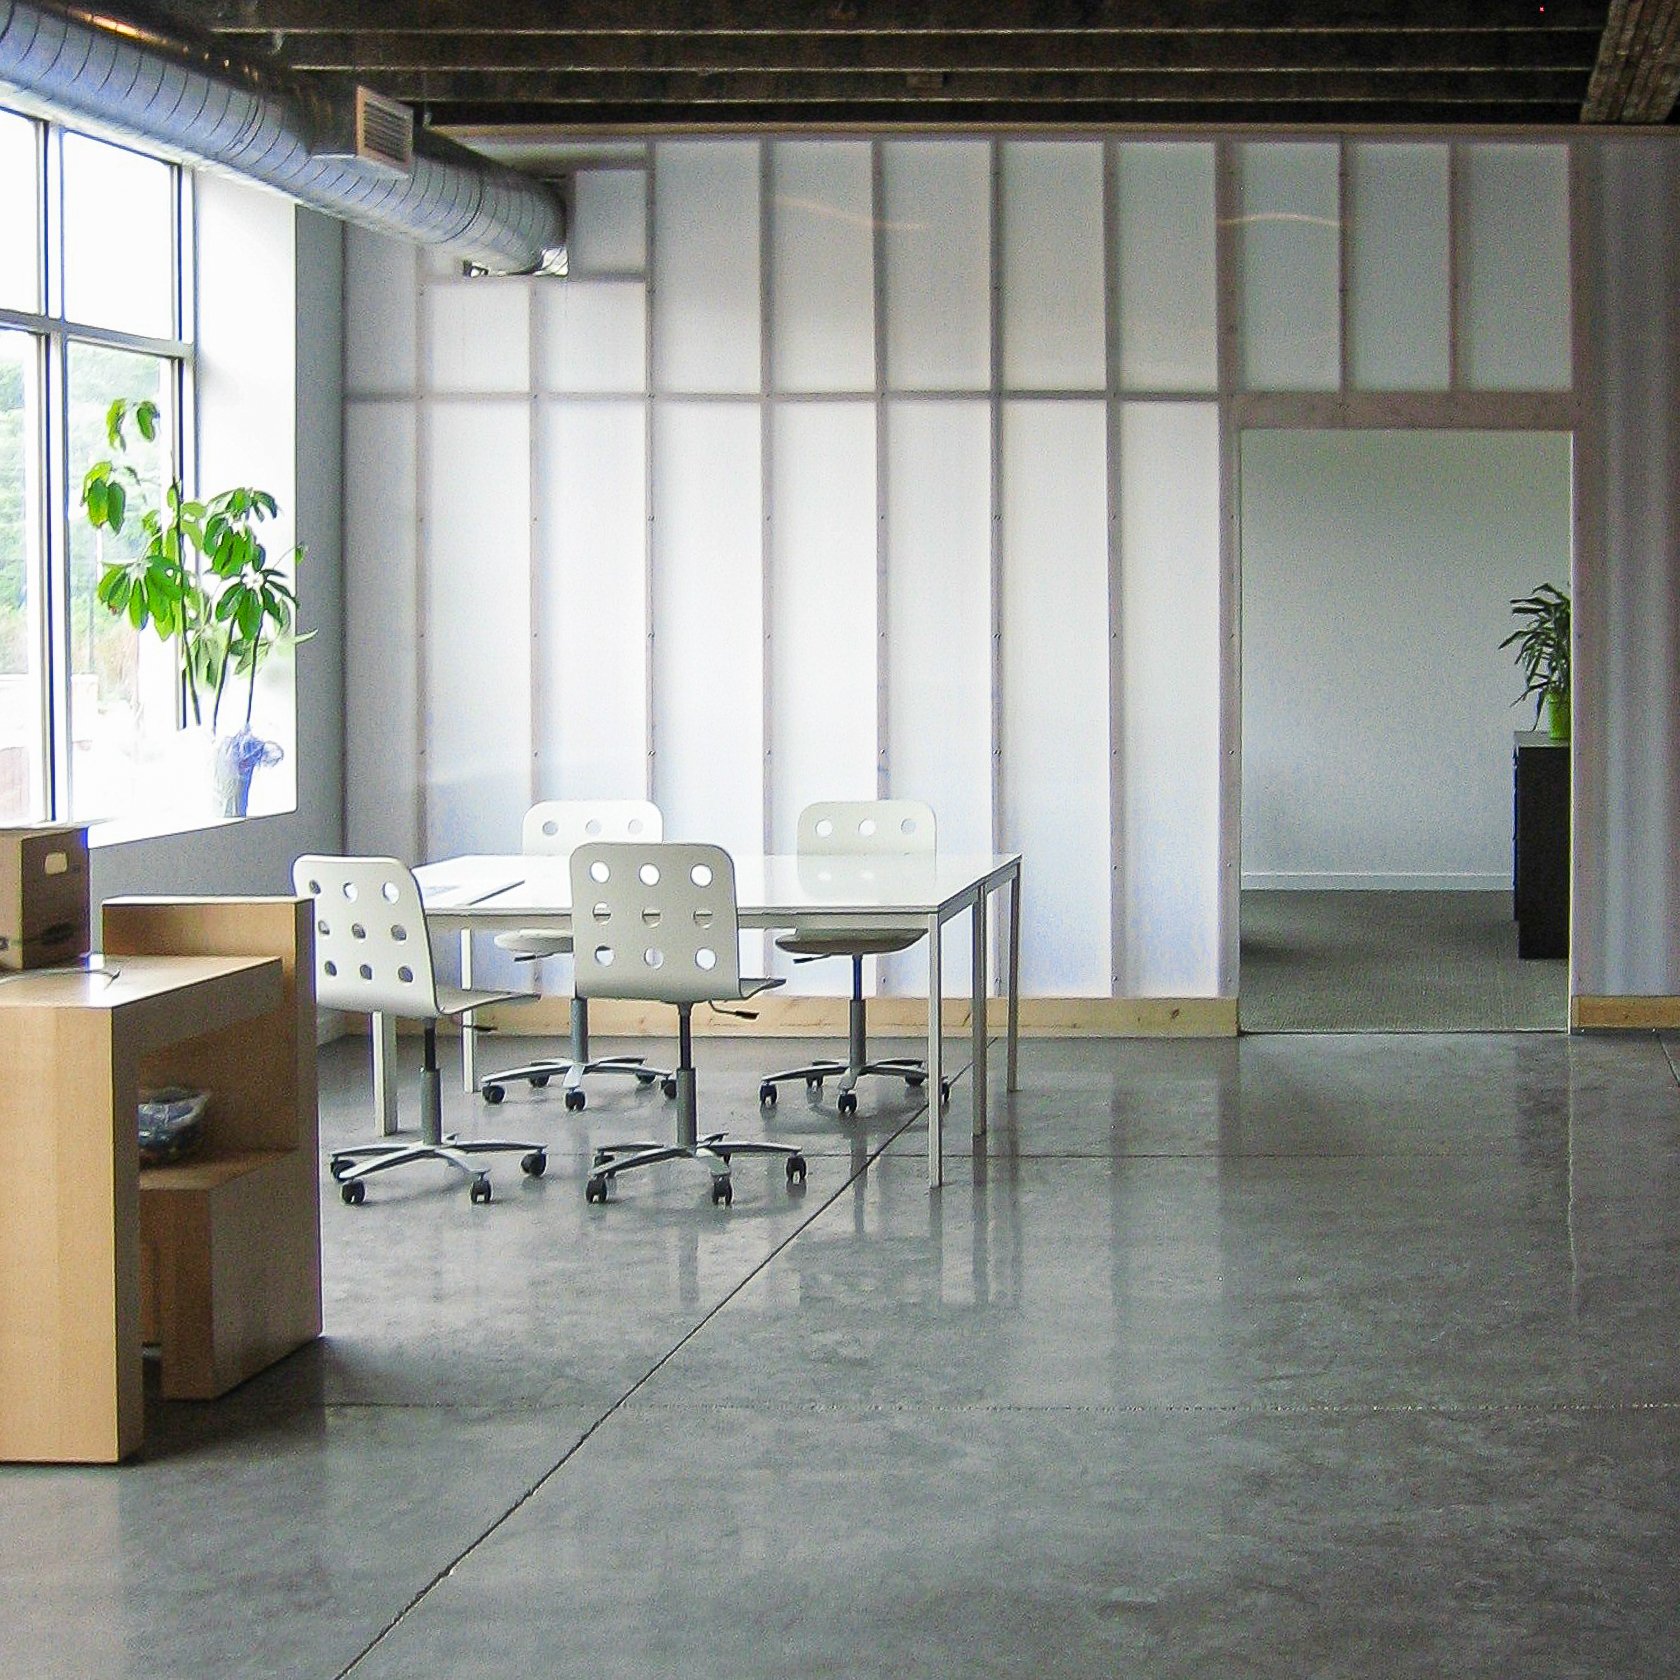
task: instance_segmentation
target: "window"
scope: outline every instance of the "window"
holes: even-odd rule
[[[104,608],[95,593],[102,565],[133,551],[135,524],[118,533],[93,531],[79,506],[82,480],[90,462],[110,455],[105,416],[114,398],[152,399],[163,417],[153,443],[131,436],[127,460],[150,480],[178,474],[193,361],[183,300],[183,194],[187,179],[169,162],[0,109],[0,502],[0,822],[61,820],[171,826],[169,777],[156,774],[181,734],[182,701],[173,650]]]

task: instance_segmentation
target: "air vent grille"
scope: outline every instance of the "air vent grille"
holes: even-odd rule
[[[413,168],[413,112],[407,105],[383,97],[364,87],[356,88],[355,119],[355,156],[359,161],[406,176]]]

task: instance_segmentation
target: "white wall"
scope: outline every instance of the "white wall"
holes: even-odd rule
[[[1328,887],[1509,888],[1511,875],[1511,733],[1533,725],[1532,703],[1513,709],[1522,681],[1502,640],[1515,625],[1507,603],[1545,581],[1568,585],[1571,541],[1570,440],[1566,434],[1258,431],[1244,435],[1241,452],[1242,722],[1242,876],[1247,886]]]
[[[289,893],[291,859],[305,850],[339,848],[343,832],[342,389],[342,226],[263,189],[206,174],[199,179],[201,369],[198,415],[202,472],[208,483],[245,479],[275,490],[289,529],[308,551],[298,577],[301,627],[317,632],[296,651],[295,810],[185,834],[97,848],[89,858],[93,901],[124,893]]]

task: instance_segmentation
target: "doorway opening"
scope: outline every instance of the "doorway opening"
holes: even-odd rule
[[[1569,586],[1572,543],[1572,440],[1566,432],[1246,430],[1239,441],[1242,659],[1242,863],[1239,1013],[1241,1031],[1566,1031],[1568,1018],[1568,953],[1520,957],[1513,897],[1515,746],[1534,723],[1533,702],[1512,706],[1523,685],[1511,651],[1499,645],[1515,626],[1509,603],[1547,581]]]

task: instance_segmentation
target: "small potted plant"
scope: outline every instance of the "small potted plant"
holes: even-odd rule
[[[1544,709],[1551,738],[1567,742],[1571,733],[1570,596],[1549,582],[1538,587],[1531,595],[1511,600],[1511,611],[1522,622],[1499,646],[1516,648],[1515,659],[1526,680],[1524,689],[1516,704],[1535,696],[1535,728]]]
[[[251,778],[258,767],[279,761],[280,747],[255,735],[251,727],[257,672],[277,640],[293,637],[297,601],[287,578],[304,552],[301,546],[271,558],[259,535],[259,526],[279,511],[273,495],[255,487],[240,486],[195,500],[176,477],[151,485],[124,458],[129,422],[149,444],[157,437],[160,410],[154,401],[119,399],[108,409],[106,430],[114,458],[94,462],[85,474],[80,501],[95,532],[121,532],[126,519],[137,517],[144,540],[137,556],[101,565],[96,597],[111,613],[125,615],[138,631],[150,624],[160,639],[178,645],[180,682],[190,724],[210,729],[216,810],[229,817],[247,815]],[[217,733],[230,676],[247,679],[242,723],[231,735]]]

